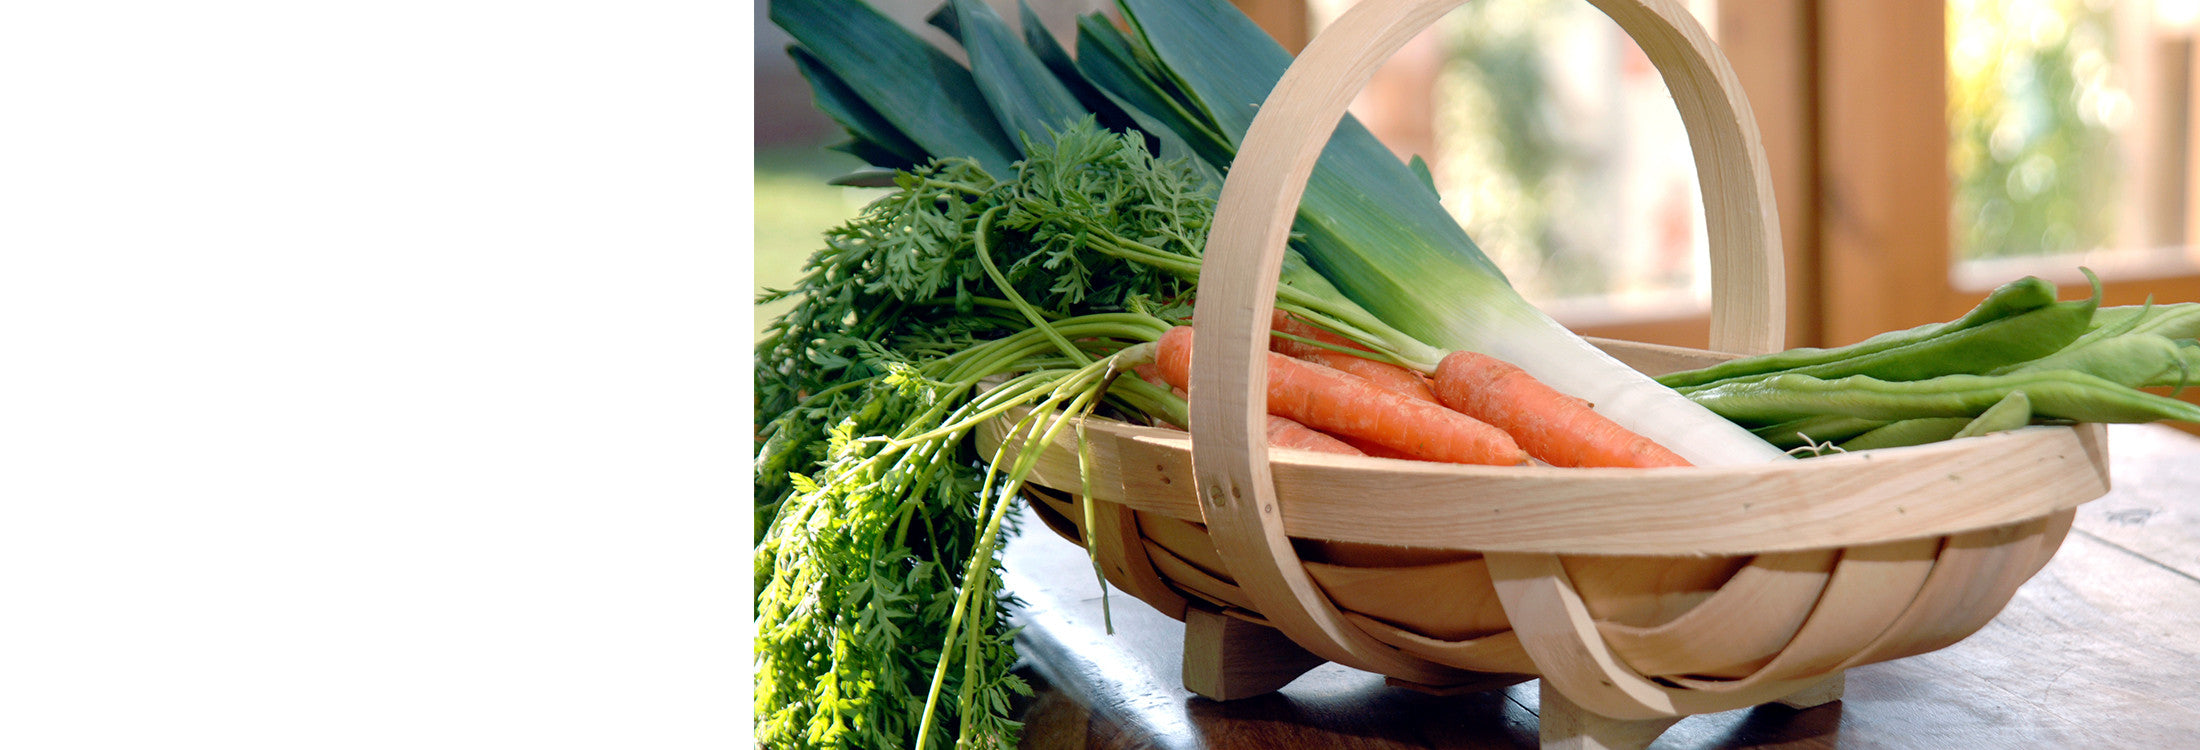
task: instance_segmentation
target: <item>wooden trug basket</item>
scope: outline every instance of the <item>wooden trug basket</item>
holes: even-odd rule
[[[2108,491],[2105,433],[2099,426],[2038,427],[1952,442],[1745,467],[1649,469],[1494,468],[1267,450],[1262,426],[1266,333],[1286,238],[1316,155],[1375,68],[1462,0],[1360,2],[1308,45],[1261,107],[1223,189],[1205,258],[1198,303],[1190,433],[1095,420],[1087,426],[1093,486],[1082,498],[1074,436],[1049,446],[1032,478],[1034,506],[1053,529],[1093,549],[1110,584],[1186,622],[1185,687],[1219,701],[1271,692],[1324,661],[1382,674],[1398,685],[1433,691],[1482,691],[1540,677],[1544,747],[1644,747],[1680,717],[1776,702],[1807,707],[1838,699],[1843,669],[1944,648],[1983,627],[2062,544],[2077,506]],[[1600,340],[1607,353],[1652,375],[1781,347],[1781,254],[1768,173],[1753,118],[1730,66],[1686,10],[1670,0],[1590,0],[1634,38],[1661,72],[1685,120],[1706,204],[1714,283],[1711,351]],[[989,451],[1008,426],[1004,420],[979,431]]]

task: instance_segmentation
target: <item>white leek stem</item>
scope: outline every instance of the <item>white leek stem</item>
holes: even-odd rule
[[[1630,367],[1577,336],[1533,329],[1538,321],[1517,319],[1518,331],[1481,337],[1475,350],[1512,363],[1557,390],[1592,402],[1595,410],[1627,428],[1668,448],[1697,466],[1745,465],[1793,459],[1776,447]],[[1560,327],[1539,314],[1532,317],[1552,328]]]

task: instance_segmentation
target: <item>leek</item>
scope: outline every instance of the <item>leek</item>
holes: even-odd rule
[[[1295,229],[1304,236],[1303,253],[1345,295],[1398,329],[1440,349],[1469,349],[1510,361],[1559,390],[1586,399],[1615,421],[1664,445],[1700,466],[1781,460],[1786,456],[1769,444],[1617,361],[1560,325],[1522,298],[1444,209],[1412,170],[1348,115],[1324,151],[1303,197]],[[1247,18],[1219,0],[1121,0],[1137,40],[1167,67],[1183,90],[1234,144],[1241,141],[1257,109],[1291,62],[1287,53]]]

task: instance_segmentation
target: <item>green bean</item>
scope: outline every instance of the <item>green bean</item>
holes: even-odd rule
[[[2189,339],[2178,341],[2151,333],[2129,333],[2066,348],[2046,357],[2001,368],[1990,374],[2003,374],[2058,370],[2078,371],[2129,387],[2176,386],[2200,379],[2200,345]]]
[[[2095,330],[2111,329],[2121,325],[2124,329],[2113,336],[2131,333],[2160,335],[2172,339],[2200,338],[2200,303],[2182,303],[2103,307],[2096,312],[2092,325]]]
[[[1838,447],[1844,451],[1853,451],[1919,445],[2015,429],[2029,423],[2031,415],[2029,398],[2021,391],[2013,391],[1975,418],[1955,417],[1922,417],[1888,423],[1840,443]]]
[[[2032,415],[2031,403],[2024,391],[2012,391],[2006,396],[1956,433],[1952,439],[1957,439],[2016,429],[2030,423]]]
[[[1853,451],[1917,445],[1948,440],[1952,438],[1974,420],[1963,417],[1925,417],[1891,422],[1838,444],[1839,448],[1845,451]]]
[[[2056,286],[2038,277],[2026,277],[1998,288],[1976,308],[1957,320],[1884,333],[1849,346],[1833,348],[1802,348],[1730,361],[1707,368],[1659,376],[1658,382],[1685,391],[1717,384],[1793,371],[1825,378],[1864,373],[1885,379],[1913,379],[1957,371],[1948,368],[1987,367],[2038,357],[2060,348],[2082,333],[2091,320],[2098,294],[2089,302],[2056,303]],[[2013,344],[2018,348],[2006,354],[1991,354],[1994,347]],[[1975,365],[1981,355],[1992,365]]]
[[[1977,416],[2012,391],[2024,391],[2031,400],[2035,415],[2086,422],[2148,422],[2165,419],[2200,422],[2200,406],[2132,389],[2094,376],[2070,371],[2042,371],[1993,376],[1950,375],[1919,381],[1883,381],[1861,375],[1829,380],[1787,373],[1760,380],[1722,385],[1690,395],[1692,399],[1727,418],[1745,424],[1765,425],[1817,415],[1838,415],[1891,421],[1930,416]]]
[[[1888,424],[1886,420],[1875,420],[1836,415],[1818,415],[1784,422],[1754,429],[1753,433],[1782,449],[1792,449],[1816,444],[1843,441]]]
[[[2082,334],[2091,316],[2095,299],[2058,303],[1917,342],[1856,357],[1772,373],[1744,376],[1678,389],[1685,393],[1726,384],[1761,379],[1781,374],[1796,374],[1828,379],[1859,375],[1890,381],[1920,380],[1951,374],[1977,374],[2008,365],[2034,360],[2057,352]]]
[[[2138,306],[2104,307],[2096,309],[2093,319],[2089,323],[2089,330],[2068,346],[2073,347],[2086,345],[2099,340],[2125,335],[2147,320],[2151,311],[2155,310],[2150,296],[2146,304]]]

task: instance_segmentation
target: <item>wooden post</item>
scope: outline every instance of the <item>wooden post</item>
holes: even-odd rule
[[[1197,695],[1220,701],[1258,696],[1276,691],[1326,660],[1303,649],[1277,630],[1229,616],[1208,608],[1193,605],[1185,611],[1185,636],[1183,654],[1183,685]]]
[[[1630,720],[1613,719],[1596,714],[1575,704],[1546,681],[1540,681],[1539,698],[1539,737],[1542,750],[1642,750],[1682,717],[1677,716]]]

